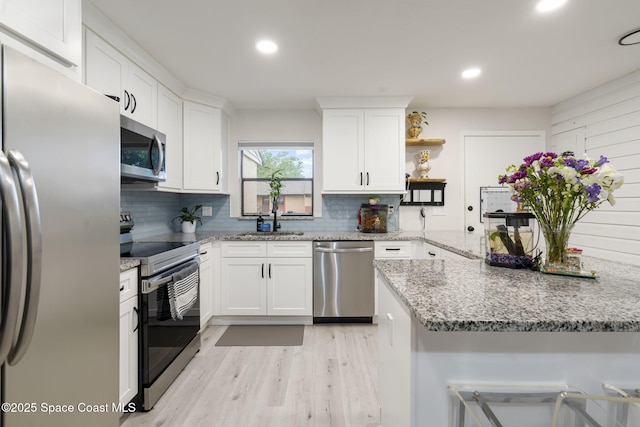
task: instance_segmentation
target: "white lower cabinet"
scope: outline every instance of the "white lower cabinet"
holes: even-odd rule
[[[411,425],[412,391],[411,377],[412,367],[411,351],[412,343],[412,327],[411,316],[408,309],[399,299],[384,280],[380,279],[378,306],[379,315],[378,322],[379,376],[379,395],[381,411],[381,417],[380,424],[385,427],[407,427]]]
[[[374,255],[375,259],[412,259],[413,257],[415,242],[409,241],[374,241]],[[375,284],[374,282],[375,298],[376,302],[374,315],[378,317],[378,323],[383,319],[379,319],[380,313],[378,310],[378,304],[379,280],[376,272],[374,275]]]
[[[200,288],[199,286],[200,293],[199,297],[200,309],[200,321],[201,329],[205,328],[207,323],[212,315],[212,310],[213,306],[212,299],[213,274],[212,269],[212,256],[211,252],[212,246],[211,242],[200,245],[200,264],[199,268]]]
[[[284,241],[274,242],[259,242],[226,242],[222,244],[221,253],[220,302],[220,315],[312,316],[312,251],[311,242]]]
[[[126,404],[138,394],[138,336],[139,332],[138,305],[138,269],[134,268],[120,273],[120,320],[119,339],[120,343],[119,366],[119,403]]]

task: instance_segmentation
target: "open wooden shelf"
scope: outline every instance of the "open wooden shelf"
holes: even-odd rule
[[[412,138],[408,138],[404,141],[406,141],[406,146],[429,146],[442,145],[446,143],[446,139],[422,139]]]
[[[442,183],[446,181],[446,179],[436,178],[409,178],[405,180],[409,183]]]

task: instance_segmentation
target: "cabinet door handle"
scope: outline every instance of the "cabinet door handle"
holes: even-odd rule
[[[120,287],[120,291],[122,291],[126,288],[125,287],[124,285]]]
[[[271,278],[271,263],[269,263],[268,272],[268,277]]]
[[[369,174],[367,171],[366,176],[366,184],[368,187],[369,183]]]
[[[205,252],[200,252],[200,255],[205,255],[209,252],[207,251],[203,251]]]
[[[136,99],[134,95],[132,94],[131,93],[132,102],[132,106],[131,113],[134,113],[136,109],[137,105]]]
[[[220,178],[220,174],[217,170],[216,174],[217,176],[216,185],[219,185]]]
[[[363,174],[361,171],[360,176],[360,185],[363,185]]]
[[[428,251],[428,255],[432,256],[436,256],[436,254],[434,252]]]
[[[262,278],[266,277],[265,276],[264,273],[264,269],[265,265],[263,262],[262,267]]]
[[[135,312],[137,321],[137,325],[136,326],[133,330],[133,332],[137,331],[139,328],[139,312],[137,308],[138,307],[133,307],[133,309]]]
[[[129,94],[127,90],[124,90],[125,99],[124,103],[125,102],[124,110],[127,111],[130,105],[130,103],[131,99]]]

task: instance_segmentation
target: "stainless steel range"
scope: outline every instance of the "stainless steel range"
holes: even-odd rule
[[[146,411],[150,410],[200,348],[199,281],[199,243],[171,242],[134,242],[132,238],[133,219],[130,212],[121,212],[121,257],[140,260],[139,319],[140,328],[139,341],[139,367],[140,375],[138,399],[141,404],[136,406]]]

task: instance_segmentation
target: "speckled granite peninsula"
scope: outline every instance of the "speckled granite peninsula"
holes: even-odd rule
[[[551,275],[528,271],[489,266],[481,260],[456,261],[446,260],[377,260],[375,265],[391,287],[425,328],[432,331],[504,331],[519,332],[530,331],[547,332],[614,331],[623,332],[640,332],[640,268],[593,259],[587,259],[586,263],[598,271],[600,276],[597,280]]]
[[[598,279],[567,277],[489,266],[481,259],[453,260],[432,259],[418,260],[375,260],[380,280],[378,291],[378,330],[381,419],[383,425],[406,426],[451,426],[452,401],[447,387],[464,385],[479,390],[488,384],[506,389],[531,390],[543,384],[561,391],[566,386],[594,395],[603,395],[602,383],[640,386],[640,267],[584,257],[584,266],[597,271]],[[484,252],[478,240],[451,231],[425,235],[426,242],[469,256],[481,256]],[[533,424],[523,423],[522,413],[514,409],[511,420],[500,420],[506,425],[551,425],[537,415],[526,417]],[[598,418],[602,426],[607,420]]]

